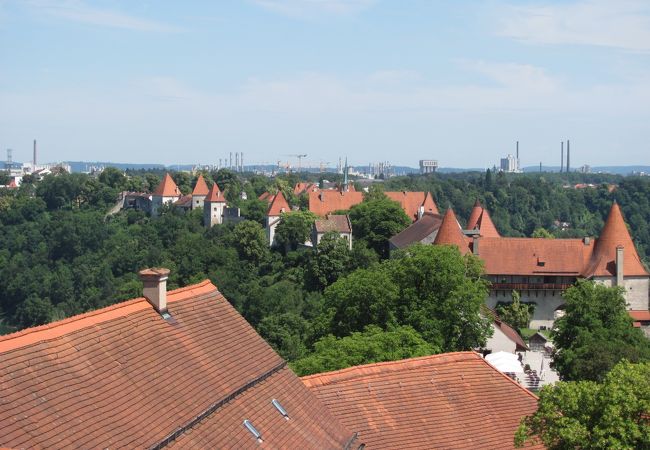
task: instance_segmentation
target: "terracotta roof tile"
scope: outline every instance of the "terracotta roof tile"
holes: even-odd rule
[[[270,203],[273,199],[274,197],[271,193],[267,192],[265,192],[259,196],[258,199],[261,200],[265,200]]]
[[[478,200],[477,200],[470,215],[467,225],[467,230],[479,229],[481,236],[488,237],[500,237],[500,236],[486,209],[481,206]]]
[[[213,185],[208,192],[204,200],[204,202],[221,202],[225,204],[226,200],[223,194],[220,190],[216,182]]]
[[[631,311],[628,311],[629,315],[636,321],[650,321],[650,311],[648,310],[630,310]]]
[[[192,196],[205,196],[209,193],[209,189],[206,183],[202,174],[199,174],[195,185],[192,194]]]
[[[478,256],[484,261],[486,273],[492,275],[550,275],[581,276],[590,258],[594,245],[591,239],[587,245],[582,239],[554,239],[532,238],[493,238],[481,237],[479,241],[479,249]]]
[[[464,235],[454,213],[452,208],[448,208],[444,216],[435,239],[434,244],[441,245],[453,245],[457,246],[462,254],[466,254],[469,250],[469,240]]]
[[[280,190],[273,199],[270,204],[267,212],[267,216],[278,216],[282,213],[291,211],[290,207],[284,196]]]
[[[590,275],[601,276],[616,276],[616,247],[621,245],[624,249],[624,276],[647,276],[648,272],[645,268],[639,257],[624,220],[618,203],[614,203],[611,208],[607,219],[603,229],[596,243],[593,254],[593,266],[590,270]]]
[[[179,189],[169,173],[166,173],[161,182],[154,191],[153,195],[165,197],[179,197],[182,195]]]
[[[73,448],[143,448],[158,444],[180,428],[191,432],[185,436],[209,437],[210,448],[254,448],[259,446],[252,436],[242,432],[244,418],[259,419],[266,443],[271,448],[342,448],[353,434],[335,420],[285,366],[285,362],[263,341],[210,282],[168,292],[168,310],[174,320],[164,320],[143,297],[43,326],[0,337],[0,424],[0,442],[8,447]],[[272,398],[285,399],[288,406],[302,401],[307,407],[290,411],[292,424],[281,428],[267,410],[257,406],[270,404]],[[195,424],[194,419],[203,415],[203,421]]]
[[[320,216],[324,216],[332,212],[337,211],[349,210],[353,206],[363,201],[363,193],[354,191],[343,192],[336,190],[322,190],[318,191],[309,191],[309,210]],[[390,199],[399,203],[412,221],[417,220],[421,205],[424,207],[424,212],[439,213],[430,193],[426,192],[401,192],[385,192],[384,194]]]
[[[324,233],[328,232],[333,231],[341,233],[352,233],[351,224],[348,215],[329,215],[324,219],[319,219],[315,220],[314,225],[317,233]]]
[[[391,199],[398,202],[412,221],[417,220],[421,206],[425,207],[423,212],[438,214],[439,212],[431,195],[429,192],[404,192],[385,192],[386,196]]]
[[[346,426],[359,432],[359,441],[365,443],[368,448],[405,448],[422,449],[439,448],[468,449],[489,448],[514,449],[514,434],[521,418],[536,411],[537,398],[515,382],[496,370],[473,351],[436,355],[393,362],[366,365],[301,378],[306,385]]]
[[[293,194],[295,195],[299,195],[306,192],[318,192],[319,190],[319,186],[313,183],[299,182],[294,186]]]

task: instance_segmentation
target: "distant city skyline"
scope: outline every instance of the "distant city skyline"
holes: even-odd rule
[[[233,152],[245,152],[245,165],[295,161],[293,154],[307,154],[302,165],[335,167],[339,157],[347,156],[353,166],[388,160],[392,165],[417,167],[419,159],[437,159],[441,167],[490,168],[515,150],[515,141],[519,141],[521,166],[560,166],[560,142],[571,139],[571,166],[650,165],[650,3],[643,0],[520,1],[336,0],[245,0],[226,2],[190,1],[60,0],[0,0],[0,160],[11,147],[15,161],[31,161],[33,138],[38,140],[41,161],[108,161],[124,163],[216,164]]]

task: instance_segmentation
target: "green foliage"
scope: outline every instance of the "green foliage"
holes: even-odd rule
[[[466,350],[484,345],[490,329],[488,321],[481,317],[480,309],[487,295],[487,287],[481,277],[482,265],[478,259],[470,255],[463,257],[456,248],[448,246],[433,246],[415,245],[396,253],[394,258],[367,269],[360,269],[340,279],[325,290],[326,317],[322,321],[330,325],[318,331],[323,335],[330,333],[340,337],[356,331],[361,331],[368,325],[377,325],[384,329],[397,325],[410,325],[430,344],[445,351]]]
[[[122,171],[114,167],[106,167],[99,176],[99,181],[104,184],[110,187],[115,189],[122,190],[126,187],[127,181],[125,176]]]
[[[554,235],[544,228],[540,227],[541,228],[536,228],[531,235],[531,237],[536,238],[554,239]]]
[[[650,341],[646,339],[640,329],[632,327],[632,321],[627,312],[622,290],[618,287],[608,287],[591,281],[579,280],[575,285],[564,292],[566,303],[565,315],[555,321],[555,328],[551,335],[555,346],[552,365],[559,373],[562,379],[567,381],[590,380],[597,381],[602,380],[605,375],[615,364],[624,359],[634,362],[650,360]]]
[[[561,382],[553,386],[546,386],[541,390],[538,409],[533,415],[523,419],[516,433],[515,442],[519,448],[527,441],[540,442],[549,450],[575,449],[650,449],[650,423],[648,415],[650,411],[650,363],[634,364],[625,361],[617,364],[604,378],[602,383],[590,381],[568,382]]]
[[[352,266],[352,254],[349,248],[349,242],[334,231],[324,234],[316,249],[316,253],[311,260],[307,268],[308,277],[311,285],[316,289],[322,290],[334,282],[343,275],[349,272]]]
[[[532,310],[531,306],[520,301],[520,295],[518,291],[514,290],[512,292],[512,302],[507,304],[499,304],[495,309],[498,316],[505,322],[516,329],[520,329],[527,328],[531,318]]]
[[[249,261],[254,264],[259,264],[265,260],[269,255],[268,242],[265,231],[259,223],[250,220],[246,220],[237,224],[234,229],[232,235],[232,243],[242,259]]]
[[[316,216],[312,213],[308,211],[296,211],[290,212],[282,213],[280,223],[276,226],[275,239],[278,245],[286,251],[295,250],[299,245],[304,243],[309,239],[314,221]]]
[[[370,199],[352,207],[349,214],[355,239],[362,240],[371,248],[384,258],[388,256],[388,240],[408,226],[411,222],[399,203],[386,198],[382,193],[377,194],[371,194]]]
[[[439,349],[426,342],[413,328],[407,326],[394,328],[386,331],[377,326],[370,325],[362,332],[355,332],[348,336],[341,338],[337,338],[331,335],[325,337],[316,342],[314,352],[308,356],[291,363],[292,369],[300,376],[341,369],[352,366],[377,362],[392,361],[438,353]]]

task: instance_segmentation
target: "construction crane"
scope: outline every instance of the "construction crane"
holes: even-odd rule
[[[283,156],[287,156],[296,157],[298,160],[298,172],[302,171],[301,170],[301,166],[302,158],[309,156],[306,154],[288,154]]]

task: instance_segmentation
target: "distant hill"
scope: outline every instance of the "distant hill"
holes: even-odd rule
[[[591,173],[609,173],[619,175],[630,175],[635,172],[641,172],[650,173],[650,166],[639,165],[637,166],[594,166],[590,168]],[[560,172],[560,166],[542,166],[542,172]],[[540,170],[539,166],[529,166],[523,168],[523,171],[528,173],[533,172],[539,172]],[[572,172],[577,172],[577,169],[572,169]]]

